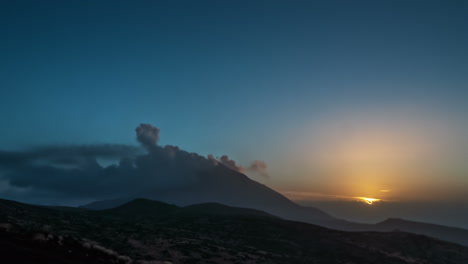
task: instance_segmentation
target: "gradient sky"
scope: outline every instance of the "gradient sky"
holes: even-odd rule
[[[2,150],[15,150],[37,145],[115,143],[136,145],[133,129],[140,123],[151,123],[161,129],[161,143],[177,145],[184,149],[202,154],[228,155],[242,164],[258,158],[268,164],[270,179],[255,178],[299,201],[346,199],[356,196],[376,197],[396,202],[445,201],[468,202],[468,1],[111,1],[1,1],[0,6],[1,57],[0,72],[0,145]]]

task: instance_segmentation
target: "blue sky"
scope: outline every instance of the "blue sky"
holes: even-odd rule
[[[465,167],[467,138],[468,62],[468,3],[464,1],[134,1],[3,1],[0,5],[1,58],[0,71],[0,147],[11,150],[37,145],[110,143],[135,144],[134,128],[143,121],[161,128],[161,143],[177,145],[184,149],[202,154],[228,155],[242,163],[255,159],[266,160],[272,177],[268,185],[289,190],[308,181],[317,188],[322,182],[328,196],[343,190],[326,187],[328,176],[316,176],[324,170],[310,167],[322,161],[316,149],[328,148],[324,142],[335,142],[334,132],[345,141],[349,138],[374,138],[368,149],[382,145],[403,144],[398,139],[421,138],[446,144],[426,148],[440,153],[414,162],[410,168],[431,160],[439,160],[441,173],[434,181],[450,178],[457,185],[468,186]],[[343,151],[347,153],[363,145],[350,139]],[[385,147],[383,158],[399,156],[398,151]],[[416,154],[425,149],[418,142]],[[378,137],[368,131],[386,136]]]

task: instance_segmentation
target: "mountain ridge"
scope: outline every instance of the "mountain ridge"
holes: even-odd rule
[[[319,209],[312,207],[304,207],[290,200],[278,192],[249,178],[242,173],[232,170],[221,164],[219,164],[212,169],[201,173],[198,181],[189,185],[177,186],[166,189],[154,188],[148,191],[140,193],[138,197],[183,206],[206,203],[218,203],[229,206],[259,210],[284,219],[314,224],[333,229],[345,231],[377,231],[386,232],[398,229],[418,234],[426,235],[451,242],[468,245],[468,230],[459,229],[459,232],[453,231],[452,227],[440,226],[441,227],[426,226],[422,222],[421,226],[404,224],[392,225],[385,223],[368,224],[358,223],[336,218]],[[129,197],[125,198],[103,201],[98,201],[81,207],[90,209],[108,209],[125,203],[133,199]]]
[[[234,210],[232,214],[199,212],[191,210],[193,206],[183,207],[142,199],[137,199],[117,208],[121,214],[114,214],[114,209],[73,211],[58,207],[33,206],[7,200],[0,200],[0,209],[8,208],[8,210],[0,210],[0,244],[5,244],[12,239],[24,241],[10,246],[7,250],[16,251],[26,245],[31,245],[34,253],[43,247],[42,259],[47,259],[43,263],[50,263],[57,253],[61,255],[68,254],[68,250],[77,251],[80,255],[69,255],[70,258],[79,258],[84,254],[90,254],[96,250],[106,252],[102,257],[112,262],[134,263],[141,264],[170,262],[174,264],[197,263],[244,263],[248,264],[261,263],[298,263],[341,264],[348,263],[371,264],[375,263],[386,264],[430,263],[435,264],[465,264],[468,260],[468,248],[459,245],[405,232],[347,232],[328,229],[320,226],[277,218],[239,213],[239,209],[217,204],[227,210]],[[9,256],[8,261],[15,262],[18,258],[0,248],[0,261],[3,256]],[[140,218],[134,218],[136,212]],[[59,241],[71,241],[64,244]],[[77,263],[71,261],[62,263]]]

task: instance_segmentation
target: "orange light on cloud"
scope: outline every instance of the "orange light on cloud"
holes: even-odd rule
[[[361,197],[354,197],[356,198],[363,202],[364,202],[370,205],[374,203],[374,202],[378,202],[382,200],[380,199],[375,198]]]

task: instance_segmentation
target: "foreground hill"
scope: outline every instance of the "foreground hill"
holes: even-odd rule
[[[3,224],[0,228],[0,259],[1,263],[56,263],[77,264],[81,263],[94,264],[118,263],[123,264],[131,261],[129,257],[119,255],[115,252],[111,250],[89,241],[68,236],[55,236],[46,232],[32,232],[23,230],[17,227]]]
[[[171,263],[352,263],[358,264],[375,263],[454,263],[468,263],[468,248],[424,236],[401,232],[349,232],[337,231],[305,223],[283,220],[255,210],[230,207],[217,204],[207,204],[185,207],[180,207],[159,202],[138,199],[113,209],[96,211],[90,210],[70,210],[66,208],[55,208],[35,206],[0,199],[0,243],[9,247],[0,247],[0,258],[11,263],[25,262],[25,256],[29,256],[32,263],[34,257],[39,253],[44,263],[100,263],[97,257],[95,262],[86,262],[85,257],[97,255],[109,263],[163,263],[167,261]],[[67,258],[55,258],[71,251]],[[16,255],[7,252],[23,252]],[[8,241],[20,241],[13,243]]]

